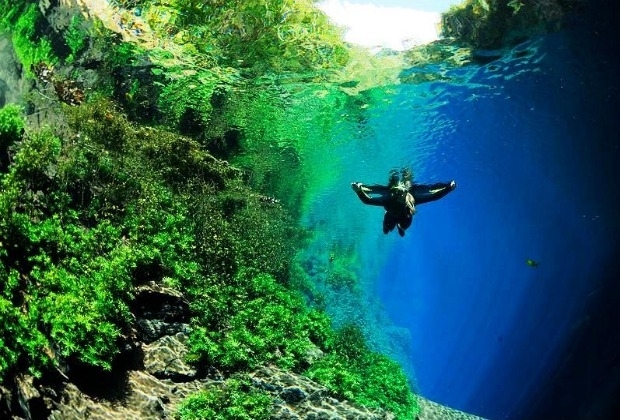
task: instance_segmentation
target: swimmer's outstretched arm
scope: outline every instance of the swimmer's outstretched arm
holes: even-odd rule
[[[380,206],[384,206],[386,203],[389,197],[390,196],[386,194],[389,192],[389,188],[379,185],[374,185],[368,186],[361,183],[352,183],[351,186],[359,198],[364,204]],[[377,196],[371,197],[370,194],[378,194]]]
[[[415,201],[416,205],[425,203],[437,200],[443,197],[456,188],[456,184],[454,180],[446,183],[438,183],[427,185],[415,184],[411,187],[411,191]]]
[[[363,190],[368,193],[371,194],[387,194],[390,192],[390,188],[388,186],[376,184],[369,185],[365,184],[361,184]]]

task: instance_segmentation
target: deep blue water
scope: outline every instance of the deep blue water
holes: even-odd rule
[[[571,28],[535,41],[537,63],[505,63],[493,72],[481,67],[466,84],[440,87],[444,92],[435,99],[445,101],[439,110],[448,130],[434,135],[437,145],[419,178],[456,179],[459,188],[441,201],[421,206],[409,234],[395,245],[377,281],[377,291],[393,322],[410,330],[413,346],[410,357],[419,391],[430,399],[492,419],[553,418],[618,418],[612,411],[595,412],[591,406],[614,380],[616,392],[620,351],[617,328],[620,312],[607,313],[602,321],[597,311],[617,291],[620,228],[618,87],[617,41],[598,15],[586,20],[575,20]],[[587,340],[588,331],[607,321],[609,329],[598,333],[600,342],[579,346],[579,340]],[[570,381],[546,400],[542,396],[558,387],[553,378]],[[550,412],[546,405],[555,407],[553,417],[537,417]],[[540,263],[536,268],[526,264],[528,258]],[[614,371],[599,368],[605,364]]]
[[[592,2],[563,29],[514,48],[517,53],[485,66],[472,66],[448,72],[451,81],[395,86],[382,94],[389,98],[370,109],[361,134],[344,131],[333,136],[362,137],[339,143],[344,162],[339,169],[339,186],[315,198],[314,217],[323,217],[332,238],[346,237],[355,239],[370,295],[377,297],[402,341],[396,354],[422,395],[443,404],[492,419],[620,419],[620,273],[618,269],[620,237],[620,133],[617,44],[610,10],[601,7],[605,2]],[[414,222],[405,238],[380,233],[383,210],[362,205],[348,188],[349,182],[384,183],[390,167],[411,166],[418,182],[456,179],[459,188],[440,201],[419,206]],[[539,264],[535,268],[526,263],[530,258]],[[384,341],[395,341],[388,333]]]

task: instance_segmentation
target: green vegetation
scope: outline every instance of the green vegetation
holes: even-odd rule
[[[252,387],[248,378],[234,377],[227,380],[220,386],[213,386],[189,397],[181,404],[177,416],[182,420],[262,420],[270,418],[273,404],[271,396],[265,392]]]
[[[208,318],[199,321],[200,326],[194,330],[190,340],[191,360],[203,360],[221,367],[229,371],[252,369],[261,364],[274,363],[284,368],[297,370],[307,364],[306,355],[313,346],[318,345],[324,348],[330,332],[330,321],[323,313],[307,308],[300,296],[279,284],[271,277],[264,275],[254,277],[242,275],[236,282],[212,290],[216,295],[211,295],[208,299],[219,299],[218,307],[202,311]],[[220,309],[215,317],[208,312]]]
[[[41,62],[52,64],[56,63],[58,59],[52,48],[52,43],[50,39],[37,32],[37,28],[41,28],[43,18],[37,4],[23,1],[23,2],[8,0],[0,0],[0,12],[2,12],[0,20],[0,31],[6,31],[10,32],[16,55],[28,73],[32,65]]]
[[[531,34],[546,28],[558,28],[565,14],[581,2],[583,0],[534,0],[530,1],[508,0],[466,0],[461,3],[450,8],[448,12],[442,14],[442,20],[441,24],[443,36],[456,38],[476,48],[499,48],[512,37],[516,39],[523,39],[524,35]]]
[[[218,64],[238,68],[251,69],[255,72],[274,71],[302,71],[330,68],[344,64],[347,58],[347,51],[341,38],[341,32],[330,23],[327,17],[315,7],[312,0],[242,0],[204,2],[197,0],[158,0],[145,2],[145,15],[153,28],[172,37],[180,43],[191,44],[201,53],[213,58]]]
[[[50,7],[26,0],[0,0],[0,32],[6,32],[10,34],[15,52],[19,60],[25,69],[27,75],[32,77],[31,66],[43,63],[51,66],[60,63],[72,64],[79,55],[86,50],[93,22],[86,21],[81,14],[74,14],[65,29],[49,27],[41,10],[45,7]]]
[[[325,316],[305,308],[302,300],[273,279],[284,280],[295,249],[296,227],[280,206],[264,202],[242,184],[237,171],[218,163],[195,143],[174,134],[133,126],[104,99],[78,107],[64,107],[70,133],[61,138],[48,130],[30,134],[19,144],[8,172],[2,179],[0,234],[3,307],[8,318],[18,317],[17,325],[32,325],[28,346],[19,346],[21,338],[7,332],[2,375],[26,365],[38,371],[56,358],[76,357],[84,362],[109,369],[130,320],[128,304],[131,300],[131,286],[147,280],[161,280],[182,288],[192,298],[197,324],[192,340],[197,349],[209,348],[194,358],[198,364],[204,355],[225,368],[241,369],[272,360],[288,367],[298,365],[309,346],[330,326]],[[161,278],[142,279],[143,267],[160,265]],[[208,327],[209,339],[199,340]],[[56,348],[53,355],[40,348]],[[11,304],[22,311],[10,312]],[[96,341],[89,335],[97,330]],[[237,341],[242,347],[235,352]]]
[[[306,375],[324,385],[338,397],[346,399],[370,408],[383,408],[395,414],[397,419],[413,419],[418,410],[416,397],[411,393],[408,381],[398,365],[387,357],[369,350],[360,329],[353,325],[348,325],[339,330],[334,338],[332,346],[333,351],[315,363],[307,370]]]
[[[65,59],[68,64],[73,62],[78,55],[83,51],[87,45],[86,28],[86,23],[81,15],[77,14],[72,16],[69,26],[65,33],[65,40],[70,52],[69,56]]]
[[[45,128],[27,127],[19,107],[8,106],[0,110],[0,152],[7,157],[0,168],[0,380],[26,370],[40,376],[52,369],[80,363],[106,370],[114,369],[121,348],[129,342],[134,321],[130,311],[134,287],[152,281],[179,289],[190,303],[192,313],[189,360],[201,371],[212,365],[229,376],[222,387],[213,387],[187,399],[178,411],[181,418],[267,419],[272,407],[272,399],[235,374],[269,363],[310,375],[338,396],[372,408],[382,407],[402,417],[413,414],[416,405],[399,365],[369,350],[358,330],[352,327],[334,333],[329,317],[317,307],[311,307],[296,286],[312,291],[311,279],[294,259],[309,237],[298,224],[309,188],[320,191],[333,174],[325,173],[308,183],[333,134],[344,125],[363,126],[365,102],[361,89],[347,87],[357,98],[325,79],[338,72],[351,56],[339,33],[310,0],[228,1],[159,0],[118,2],[126,6],[140,7],[156,33],[174,40],[170,50],[147,48],[105,36],[87,43],[86,23],[76,16],[62,35],[64,50],[54,48],[37,6],[28,2],[0,1],[2,28],[11,30],[20,62],[27,68],[42,61],[81,76],[80,56],[97,41],[105,59],[83,105],[67,107],[43,96],[53,116]],[[334,288],[355,289],[354,251],[336,249],[324,281]],[[331,114],[352,104],[354,111],[337,119]],[[318,347],[326,356],[313,363],[310,353]]]
[[[9,148],[18,141],[20,140],[24,130],[25,123],[22,114],[21,108],[16,105],[10,104],[0,109],[0,172],[6,172],[9,162],[8,158]]]
[[[94,224],[88,228],[79,222],[79,214],[67,205],[70,199],[68,194],[56,187],[67,176],[59,165],[61,156],[61,140],[49,131],[30,134],[19,144],[8,173],[1,178],[2,190],[0,197],[0,268],[3,315],[15,322],[3,322],[4,355],[0,365],[0,375],[4,376],[16,369],[28,368],[32,372],[38,374],[58,358],[75,356],[89,364],[109,368],[111,358],[117,351],[120,328],[128,319],[127,301],[129,290],[129,271],[133,263],[133,256],[125,245],[118,241],[121,235],[118,229],[105,222]],[[13,324],[20,326],[25,334],[13,330]],[[93,331],[97,331],[96,340],[92,336]]]
[[[19,106],[12,104],[8,104],[0,109],[0,144],[3,152],[6,152],[6,148],[16,141],[20,139],[24,129],[25,123],[22,115],[22,111]]]
[[[354,249],[351,247],[347,249],[342,246],[334,245],[332,250],[329,255],[329,265],[327,270],[326,283],[336,290],[343,289],[355,290],[358,286],[357,282],[359,277],[355,269],[358,265],[358,256]]]

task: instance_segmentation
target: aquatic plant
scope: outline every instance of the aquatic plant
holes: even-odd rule
[[[15,369],[27,368],[37,374],[52,362],[58,363],[58,357],[66,358],[75,356],[89,364],[109,368],[111,359],[118,351],[119,325],[128,320],[127,298],[130,267],[134,261],[126,246],[119,242],[120,232],[106,222],[86,227],[81,224],[77,213],[66,207],[70,197],[58,187],[63,175],[57,171],[62,148],[60,139],[50,132],[30,133],[18,146],[7,174],[2,178],[0,237],[1,248],[0,261],[2,268],[0,284],[4,298],[5,315],[14,317],[16,325],[24,326],[23,330],[12,330],[9,323],[2,336],[8,351],[14,353],[3,364],[2,376]],[[95,328],[98,332],[96,341],[92,339],[91,333]],[[19,310],[11,315],[10,306]]]
[[[340,30],[331,24],[326,15],[316,8],[311,0],[221,1],[206,3],[194,0],[168,0],[148,4],[146,13],[150,18],[152,26],[175,27],[183,33],[182,39],[187,40],[195,45],[199,51],[211,53],[220,63],[262,72],[266,70],[289,71],[326,68],[343,65],[347,58],[347,51],[342,40]],[[161,25],[156,21],[165,15],[167,25]],[[168,8],[160,14],[155,10],[159,7]],[[171,11],[174,17],[170,18]]]
[[[9,161],[9,148],[16,142],[21,139],[24,129],[25,123],[22,114],[22,110],[19,106],[12,104],[8,104],[0,109],[0,172],[5,172],[7,169]]]
[[[23,115],[23,111],[20,106],[13,104],[8,104],[0,108],[0,138],[2,142],[3,148],[5,148],[12,143],[20,139],[24,130],[25,123]]]
[[[1,176],[0,211],[0,379],[28,369],[38,375],[73,362],[110,370],[129,339],[133,321],[130,309],[134,287],[150,280],[179,289],[191,303],[190,361],[201,370],[214,365],[229,374],[269,363],[302,372],[310,366],[308,352],[318,347],[328,355],[315,369],[317,380],[329,383],[344,365],[346,375],[366,381],[365,375],[377,376],[377,383],[368,378],[372,391],[352,400],[367,406],[401,410],[403,404],[392,407],[387,399],[402,397],[384,381],[389,370],[398,368],[375,356],[359,343],[360,354],[351,349],[338,351],[330,320],[323,311],[308,306],[290,276],[291,263],[307,235],[298,224],[308,177],[323,156],[321,147],[331,141],[335,122],[329,115],[350,100],[340,87],[321,83],[316,70],[335,69],[349,57],[337,31],[309,2],[225,2],[209,4],[180,0],[167,2],[131,3],[153,10],[161,6],[197,11],[194,15],[179,13],[155,30],[172,30],[179,45],[196,44],[178,51],[189,52],[183,58],[165,50],[148,50],[130,43],[110,43],[98,76],[101,81],[81,105],[71,107],[54,103],[55,125],[46,130],[28,129],[25,137],[14,109],[0,112],[6,118],[7,148],[12,144],[10,164]],[[207,393],[185,402],[183,416],[217,410],[258,418],[265,410],[241,402],[254,391],[233,382],[224,396]],[[54,52],[24,27],[41,17],[31,4],[17,15],[11,11],[5,15],[7,25],[21,25],[22,51],[38,49],[37,54],[22,53],[21,63],[55,62]],[[223,153],[234,165],[222,161],[208,151],[213,141],[237,130],[240,149],[226,148]],[[77,19],[65,35],[73,63],[86,45]],[[142,110],[152,107],[169,119],[152,127],[137,124]],[[344,264],[333,272],[334,283],[349,285],[354,279]],[[300,71],[288,85],[271,71]],[[363,124],[363,111],[344,119],[344,123]],[[331,177],[327,172],[311,188],[320,189]],[[338,395],[349,396],[354,387],[333,389]],[[101,97],[112,92],[123,107]],[[384,400],[375,394],[380,386],[388,390]],[[266,399],[257,397],[257,407],[267,407]],[[246,78],[261,73],[261,79]]]
[[[243,376],[237,376],[227,379],[222,385],[212,385],[206,389],[190,396],[182,402],[178,410],[177,417],[181,420],[199,420],[203,419],[224,420],[234,419],[239,420],[261,420],[270,418],[273,405],[272,397],[266,392],[252,387],[250,380]]]
[[[2,18],[0,20],[0,30],[10,32],[13,45],[17,57],[28,73],[32,65],[41,62],[52,64],[56,63],[58,59],[53,49],[50,39],[37,32],[37,28],[42,27],[41,22],[43,18],[37,4],[21,1],[0,0],[0,10]]]
[[[70,65],[87,46],[87,33],[84,27],[85,23],[84,19],[81,15],[77,14],[72,16],[71,20],[67,29],[66,29],[64,38],[71,54],[65,60]]]
[[[346,106],[351,98],[336,85],[290,75],[279,78],[266,76],[247,86],[251,95],[235,98],[229,113],[231,123],[244,129],[242,152],[230,162],[245,170],[252,186],[277,198],[288,209],[296,214],[302,213],[308,203],[308,198],[330,186],[336,176],[335,167],[322,165],[326,152],[333,153],[340,131],[350,124],[356,126],[363,118],[363,110],[353,106],[350,113]],[[332,118],[334,113],[341,115],[341,119]],[[321,167],[322,171],[316,171],[316,167]]]
[[[330,321],[323,313],[307,308],[301,296],[279,284],[271,276],[242,274],[232,283],[207,286],[208,298],[198,299],[195,304],[197,313],[203,314],[198,323],[199,327],[193,332],[190,338],[191,361],[199,364],[207,362],[229,371],[252,369],[262,364],[273,363],[287,369],[298,369],[307,365],[306,356],[309,350],[317,345],[324,348],[331,331]],[[209,306],[209,301],[213,301],[210,311],[203,310]]]
[[[355,268],[359,266],[358,255],[353,246],[346,246],[343,244],[334,244],[329,253],[325,281],[328,286],[336,290],[344,289],[348,289],[355,292],[359,287],[358,281],[359,275]]]
[[[128,309],[133,283],[149,280],[141,277],[141,267],[159,265],[168,282],[186,288],[190,296],[205,296],[203,268],[222,263],[221,272],[233,275],[242,268],[284,277],[292,250],[287,251],[295,237],[283,216],[263,208],[257,195],[248,204],[249,191],[239,184],[239,196],[229,193],[220,195],[212,183],[226,183],[236,172],[218,163],[191,140],[169,133],[134,127],[105,100],[76,107],[64,107],[70,135],[60,138],[50,131],[34,132],[18,144],[7,174],[2,178],[0,238],[1,248],[3,306],[5,315],[26,329],[33,323],[41,326],[31,330],[32,344],[20,346],[23,330],[7,331],[2,337],[7,343],[1,375],[22,365],[41,370],[53,360],[76,358],[90,365],[110,368],[130,319]],[[239,325],[248,320],[265,319],[265,325],[251,340],[279,340],[286,330],[270,329],[277,313],[294,318],[292,311],[301,311],[301,301],[290,298],[286,291],[264,277],[260,286],[244,281],[234,282],[232,277],[218,276],[219,282],[212,285],[232,294],[233,289],[246,294],[267,290],[274,292],[272,313],[259,311],[260,303],[250,312],[251,304],[243,313],[240,301],[230,314]],[[310,327],[305,326],[306,336],[294,330],[282,349],[290,352],[288,364],[295,364],[312,336]],[[211,211],[219,207],[221,220],[231,220],[231,225],[217,223],[206,227],[189,222],[189,206],[209,206],[193,209],[214,215]],[[209,319],[229,297],[220,293],[223,302],[209,302],[207,306],[196,305],[196,319]],[[197,187],[211,190],[197,201],[187,199],[184,194]],[[26,307],[25,315],[9,309]],[[89,335],[95,328],[98,332],[96,341]],[[224,249],[218,237],[228,244]],[[207,239],[205,229],[213,235]]]
[[[219,85],[224,82],[216,73],[205,70],[200,70],[195,72],[189,72],[185,77],[171,78],[162,89],[158,102],[161,109],[165,110],[164,114],[165,118],[170,125],[184,134],[188,135],[199,136],[203,134],[209,124],[209,121],[213,108],[211,99]]]
[[[395,414],[397,419],[409,419],[414,418],[419,409],[415,397],[412,393],[407,379],[398,364],[385,356],[371,351],[366,344],[364,337],[360,329],[356,325],[350,324],[341,328],[334,337],[330,347],[331,352],[313,364],[304,374],[324,385],[339,398],[343,398],[370,408],[382,408]]]

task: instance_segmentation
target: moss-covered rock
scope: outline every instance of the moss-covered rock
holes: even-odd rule
[[[493,49],[512,44],[523,39],[523,35],[530,35],[551,29],[558,29],[562,24],[566,14],[582,3],[582,0],[466,0],[461,3],[450,8],[448,12],[442,14],[441,28],[443,36],[455,38],[466,44],[475,48]]]

